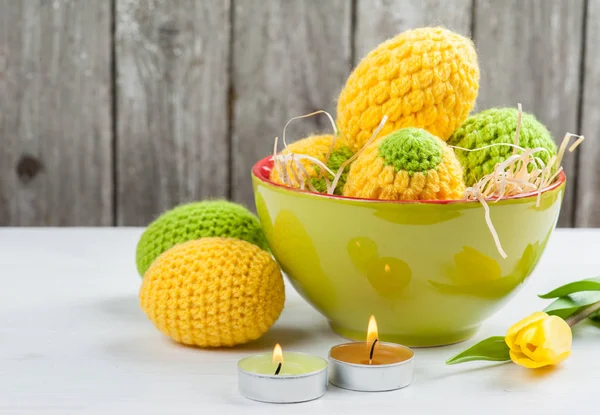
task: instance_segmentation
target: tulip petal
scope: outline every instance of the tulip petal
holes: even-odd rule
[[[570,356],[571,352],[572,351],[569,351],[565,352],[560,355],[554,360],[553,364],[558,364],[566,359]]]
[[[529,368],[537,368],[560,363],[570,355],[572,343],[572,334],[570,326],[561,318],[556,316],[550,316],[543,312],[536,312],[512,326],[506,333],[505,342],[510,350],[510,359],[517,364]]]
[[[521,346],[520,346],[523,339],[522,338],[523,334],[523,330],[522,330],[518,332],[517,331],[516,336],[514,336],[510,342],[505,340],[509,338],[504,339],[508,346],[509,342],[510,343],[509,348],[511,350],[518,353],[521,353]]]
[[[524,328],[532,324],[544,319],[549,316],[544,312],[536,312],[522,320],[516,323],[508,329],[507,334],[506,332],[505,340],[509,348],[512,350],[515,343],[516,338],[519,332]]]
[[[543,361],[545,362],[536,362],[521,354],[510,351],[510,356],[512,361],[517,364],[524,367],[533,369],[543,367],[548,365],[550,363]]]
[[[543,347],[539,347],[530,357],[532,360],[549,362],[551,363],[555,361],[557,355],[550,349],[547,349]]]
[[[524,355],[533,360],[538,360],[536,358],[536,354],[539,354],[540,348],[544,343],[544,338],[540,339],[541,326],[540,321],[527,327],[520,331],[517,337],[517,342],[520,350]]]
[[[555,316],[551,316],[543,322],[543,329],[546,334],[546,338],[542,348],[549,350],[553,360],[556,360],[566,352],[570,352],[572,345],[572,332],[570,326],[562,318]]]

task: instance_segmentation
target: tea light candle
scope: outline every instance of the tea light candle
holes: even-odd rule
[[[263,402],[276,403],[292,403],[313,400],[323,396],[327,388],[327,360],[310,354],[294,352],[283,352],[281,346],[277,344],[272,353],[258,354],[241,359],[238,363],[238,384],[241,394],[250,399]]]
[[[375,317],[371,316],[368,327],[366,342],[356,342],[343,344],[335,346],[330,350],[329,358],[331,371],[329,380],[333,384],[341,388],[359,391],[386,391],[398,389],[408,386],[412,382],[414,371],[414,352],[407,347],[398,344],[379,342],[378,333]]]

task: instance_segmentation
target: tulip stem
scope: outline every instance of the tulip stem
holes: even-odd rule
[[[590,316],[592,314],[600,309],[600,301],[592,304],[584,308],[578,312],[570,316],[565,320],[571,327]]]

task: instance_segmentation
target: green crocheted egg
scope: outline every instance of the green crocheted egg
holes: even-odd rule
[[[513,108],[492,108],[469,117],[453,134],[448,141],[448,145],[470,149],[480,148],[495,143],[515,143],[515,139],[518,111]],[[503,161],[512,155],[514,149],[509,146],[496,146],[488,149],[473,151],[466,151],[455,148],[455,153],[463,168],[466,185],[471,186],[483,177],[494,170],[496,164]],[[536,154],[544,163],[548,163],[551,156],[556,154],[557,148],[548,129],[531,114],[523,113],[519,138],[519,146],[526,148],[535,148],[540,147],[545,149],[549,152],[540,152]]]
[[[437,200],[462,198],[465,188],[462,169],[451,148],[442,140],[423,129],[415,128],[404,128],[396,131],[366,146],[353,163],[348,175],[343,191],[344,196],[359,198],[387,200]]]
[[[350,149],[350,147],[342,146],[332,152],[326,164],[329,169],[334,173],[337,173],[343,164],[355,154]],[[346,182],[348,174],[351,164],[349,163],[344,169],[343,173],[342,173],[334,191],[334,194],[338,195],[342,195],[342,191]],[[311,183],[319,193],[326,193],[327,189],[326,181],[324,177],[311,177]],[[333,181],[334,177],[329,174],[327,174],[330,183]],[[315,170],[318,175],[320,172],[318,165]]]
[[[220,200],[215,200],[184,204],[166,212],[149,225],[142,235],[138,243],[136,253],[136,263],[139,274],[143,276],[154,260],[161,254],[175,245],[192,240],[208,237],[216,237],[237,238],[254,244],[265,250],[269,250],[267,243],[258,218],[243,206],[231,202]]]

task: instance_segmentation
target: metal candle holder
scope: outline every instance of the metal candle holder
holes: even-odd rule
[[[324,361],[324,366],[322,369],[312,372],[295,375],[263,374],[255,373],[247,371],[241,368],[240,364],[244,359],[238,361],[238,384],[240,393],[247,398],[257,401],[272,403],[295,403],[309,401],[319,398],[324,395],[327,389],[327,360],[315,356],[313,357]]]
[[[409,352],[410,358],[396,363],[384,364],[359,364],[346,362],[336,359],[331,356],[331,351],[340,346],[350,345],[351,343],[344,344],[336,346],[330,350],[329,359],[329,364],[330,372],[329,381],[336,386],[345,389],[369,392],[394,390],[406,387],[412,382],[414,374],[414,352],[406,346],[390,343],[379,342],[380,345],[384,345],[391,348],[400,348],[405,352]]]

